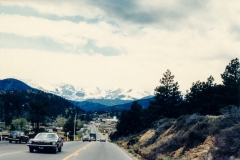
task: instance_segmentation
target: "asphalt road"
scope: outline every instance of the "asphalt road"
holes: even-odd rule
[[[100,141],[92,142],[72,141],[64,142],[64,144],[62,148],[62,152],[58,152],[57,154],[49,152],[42,152],[34,151],[34,153],[30,153],[29,150],[28,146],[24,143],[21,144],[17,143],[10,143],[7,141],[0,141],[0,160],[43,160],[41,159],[48,160],[83,160],[133,160],[137,159],[135,158],[130,155],[124,150],[120,148],[116,145],[112,143],[108,142],[98,142]],[[94,125],[91,125],[91,130],[99,136],[99,134],[97,130]]]
[[[89,132],[94,133],[96,134],[96,138],[99,139],[101,138],[101,136],[99,132],[98,131],[98,130],[95,125],[89,125],[91,131]]]
[[[16,143],[11,143],[11,144],[7,141],[0,141],[0,159],[3,160],[39,160],[37,159],[52,160],[58,159],[67,160],[121,160],[131,160],[136,159],[132,157],[124,150],[123,150],[114,144],[107,142],[85,142],[77,141],[65,142],[61,152],[58,152],[57,154],[49,152],[40,152],[34,151],[34,153],[30,153],[27,145],[23,143],[22,144]]]

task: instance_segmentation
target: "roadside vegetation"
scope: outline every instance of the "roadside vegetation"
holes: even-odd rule
[[[75,106],[67,100],[61,97],[52,94],[37,90],[26,90],[20,91],[13,90],[9,91],[0,91],[0,116],[1,128],[3,130],[18,130],[34,133],[30,136],[33,136],[42,131],[44,131],[43,126],[49,126],[49,124],[56,127],[63,127],[63,132],[69,132],[70,135],[74,135],[74,118],[76,118],[75,128],[75,132],[79,130],[83,125],[85,121],[88,116],[86,116],[86,112],[78,107]]]
[[[154,101],[151,101],[149,107],[145,109],[135,101],[129,110],[123,111],[120,117],[119,122],[116,127],[117,131],[110,135],[111,140],[114,141],[131,152],[145,159],[207,159],[205,158],[219,159],[240,158],[240,129],[240,108],[240,66],[238,58],[232,60],[226,67],[221,76],[223,84],[218,84],[214,83],[214,78],[210,75],[206,82],[202,82],[198,81],[193,83],[189,91],[183,96],[179,90],[179,83],[174,81],[174,75],[168,70],[163,74],[163,78],[160,81],[160,86],[155,87]]]
[[[115,128],[114,126],[110,126],[106,125],[108,126],[103,125],[99,125],[98,130],[99,132],[103,133],[107,133],[107,134],[112,132],[117,130]]]

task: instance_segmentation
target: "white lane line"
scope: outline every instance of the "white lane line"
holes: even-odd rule
[[[28,151],[26,150],[20,150],[22,151],[13,152],[2,154],[0,154],[0,156],[3,156],[11,154],[15,154],[23,151]]]
[[[128,159],[132,160],[132,158],[123,151],[120,147],[115,144],[111,143],[112,145],[116,145],[116,146]]]

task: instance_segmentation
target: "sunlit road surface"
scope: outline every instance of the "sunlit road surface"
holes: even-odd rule
[[[10,143],[7,141],[0,141],[0,160],[38,160],[42,159],[47,160],[98,160],[136,160],[136,158],[135,158],[130,155],[124,150],[115,145],[115,144],[107,142],[101,142],[97,141],[92,142],[72,141],[64,142],[64,144],[62,148],[62,152],[58,152],[57,154],[50,152],[44,152],[34,151],[34,153],[30,153],[29,150],[28,146],[24,143],[21,144],[17,143]],[[97,138],[100,138],[100,135],[97,129],[94,125],[89,125],[90,129],[92,133],[96,133],[97,134]]]
[[[53,160],[57,159],[64,160],[131,160],[135,159],[124,150],[123,150],[114,144],[107,142],[85,142],[77,141],[65,142],[61,152],[58,152],[57,154],[49,152],[42,152],[34,151],[34,153],[30,153],[28,147],[25,143],[20,144],[18,143],[11,143],[11,144],[7,141],[0,141],[0,160],[38,160],[42,159],[47,160]]]

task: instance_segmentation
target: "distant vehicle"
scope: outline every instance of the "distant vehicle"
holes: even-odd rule
[[[82,140],[83,142],[86,141],[90,141],[90,137],[88,135],[84,135],[86,136],[83,136]]]
[[[29,136],[26,136],[24,132],[20,131],[11,131],[9,136],[8,139],[9,143],[12,143],[12,141],[15,141],[15,143],[19,142],[19,143],[23,142],[27,143],[29,139]]]
[[[102,137],[100,138],[100,142],[106,142],[106,138]]]
[[[61,137],[60,137],[55,133],[38,133],[34,138],[29,140],[27,146],[29,146],[29,152],[34,152],[34,150],[38,150],[36,151],[43,150],[47,151],[49,150],[55,153],[60,152],[62,151],[63,143],[63,141]]]
[[[96,141],[96,134],[95,133],[90,133],[89,135],[90,137],[90,141]]]

